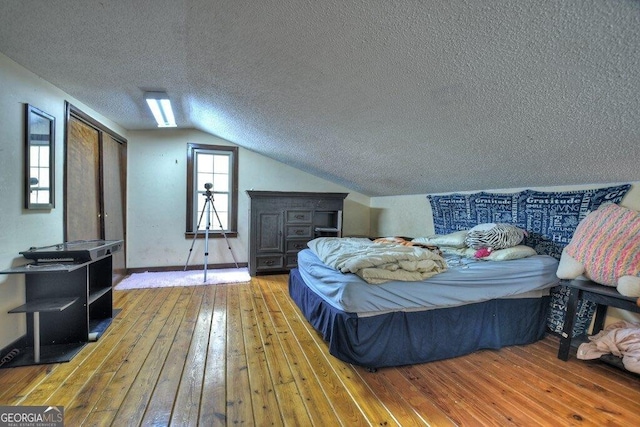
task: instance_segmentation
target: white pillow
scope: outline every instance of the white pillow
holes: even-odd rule
[[[467,233],[467,229],[459,231],[444,235],[434,235],[426,237],[417,237],[412,240],[413,242],[433,245],[441,247],[443,246],[445,247],[462,248],[466,246],[465,240]]]
[[[438,246],[439,249],[442,254],[453,255],[455,255],[463,257],[467,257],[468,255],[467,251],[471,250],[475,253],[475,250],[472,250],[470,248],[466,247],[459,248],[444,246]],[[473,257],[473,255],[470,256]]]
[[[522,245],[518,245],[513,247],[492,251],[490,255],[489,255],[480,259],[492,261],[501,261],[517,259],[525,258],[531,256],[536,255],[536,251],[532,248],[528,246]]]

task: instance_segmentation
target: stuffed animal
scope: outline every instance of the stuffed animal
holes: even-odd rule
[[[561,279],[574,279],[581,275],[597,283],[607,286],[615,287],[621,295],[632,297],[640,297],[640,213],[614,204],[603,204],[595,211],[587,215],[578,225],[570,242],[563,250],[557,271],[557,276]]]
[[[483,223],[477,225],[469,230],[465,238],[465,243],[471,248],[475,250],[474,257],[478,259],[482,259],[490,256],[493,251],[514,247],[521,243],[526,235],[526,231],[519,228],[511,224],[499,223]]]
[[[494,250],[490,247],[482,247],[484,248],[477,249],[474,254],[474,257],[477,258],[484,258],[490,256],[493,251]]]

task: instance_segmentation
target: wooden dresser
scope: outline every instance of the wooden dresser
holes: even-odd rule
[[[305,248],[308,241],[321,236],[341,236],[343,203],[348,193],[285,192],[267,191],[246,191],[250,198],[250,211],[249,272],[251,276],[263,273],[285,272],[297,266],[297,253]]]

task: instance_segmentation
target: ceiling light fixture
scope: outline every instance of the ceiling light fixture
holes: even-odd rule
[[[169,98],[165,92],[145,92],[144,97],[159,127],[177,127]]]

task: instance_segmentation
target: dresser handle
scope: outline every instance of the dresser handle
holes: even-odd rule
[[[266,261],[265,264],[266,265],[270,266],[274,264],[274,261],[272,260],[268,260],[270,261]]]
[[[294,231],[296,235],[300,235],[304,234],[304,231],[299,229]]]
[[[297,244],[293,246],[295,247],[293,248],[298,249],[302,249],[304,246],[300,244]]]
[[[304,215],[300,214],[298,214],[294,216],[296,217],[294,218],[299,219],[304,219]]]

